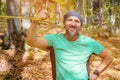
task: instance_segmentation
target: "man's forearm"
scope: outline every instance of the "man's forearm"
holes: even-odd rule
[[[102,63],[101,64],[96,70],[100,73],[102,72],[109,66],[113,59],[113,58],[110,54],[110,56],[105,57],[102,59]]]
[[[28,29],[27,38],[28,39],[26,39],[28,44],[31,46],[33,45],[36,40],[37,30],[37,26],[38,22],[32,21],[31,24],[30,28]]]
[[[92,72],[94,73],[90,73],[90,75],[89,79],[92,80],[96,80],[96,79],[100,74],[101,73],[109,66],[113,59],[113,57],[110,51],[106,49],[104,49],[99,55],[102,59],[102,61],[100,65]]]

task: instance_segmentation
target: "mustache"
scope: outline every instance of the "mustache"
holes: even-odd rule
[[[69,25],[70,28],[72,28],[76,29],[76,26],[74,25]]]
[[[79,29],[76,25],[69,25],[69,28],[72,28],[77,30],[77,31],[81,30],[81,26]]]

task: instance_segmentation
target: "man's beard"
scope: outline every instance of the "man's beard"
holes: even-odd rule
[[[71,37],[75,37],[78,33],[75,29],[75,31],[66,30],[68,31],[66,31],[69,36]]]

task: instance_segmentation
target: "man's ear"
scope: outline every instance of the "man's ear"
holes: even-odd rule
[[[1,38],[0,40],[0,45],[1,45],[3,41],[2,40]]]
[[[63,28],[65,28],[65,22],[63,22]]]

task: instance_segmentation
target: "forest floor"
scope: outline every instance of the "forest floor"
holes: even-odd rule
[[[35,48],[30,48],[29,53],[30,55],[26,62],[26,66],[25,66],[23,71],[22,72],[23,80],[52,80],[52,72],[51,68],[53,67],[51,67],[50,56],[49,51],[45,51]],[[112,37],[111,37],[108,39],[98,38],[100,37],[94,36],[95,39],[102,44],[107,48],[110,49],[114,58],[113,61],[107,69],[101,74],[97,80],[120,80],[120,38]],[[38,36],[44,36],[45,34],[56,33],[62,33],[64,31],[63,28],[58,27],[54,27],[54,25],[47,25],[49,26],[44,27],[46,26],[40,26],[42,27],[37,26],[39,27],[38,34]],[[90,59],[90,68],[91,72],[97,67],[98,67],[101,61],[101,58],[95,55],[92,55]],[[89,36],[93,37],[92,35]],[[0,79],[2,80],[2,78]]]

